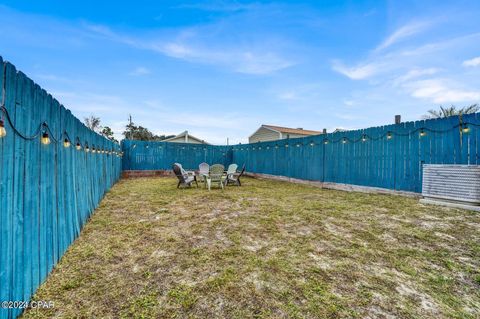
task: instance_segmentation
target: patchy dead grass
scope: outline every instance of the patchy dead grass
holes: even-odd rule
[[[144,178],[119,181],[107,195],[78,238],[33,298],[37,300],[53,300],[56,308],[48,310],[29,310],[24,318],[183,318],[187,317],[220,318],[479,318],[480,312],[480,215],[474,212],[419,204],[417,200],[397,196],[343,192],[281,182],[245,179],[243,187],[228,187],[225,191],[198,189],[176,190],[176,180],[168,178]]]

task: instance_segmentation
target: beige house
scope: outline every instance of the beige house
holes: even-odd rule
[[[203,140],[189,134],[187,130],[173,137],[164,140],[161,142],[167,142],[182,143],[201,144],[210,144]]]
[[[249,143],[253,143],[257,142],[278,140],[282,139],[291,138],[296,138],[314,135],[323,134],[319,131],[305,130],[302,128],[290,128],[278,126],[268,125],[263,124],[257,131],[249,137]]]

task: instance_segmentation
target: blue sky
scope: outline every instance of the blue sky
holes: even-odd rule
[[[245,142],[261,123],[312,129],[360,128],[391,123],[395,114],[401,114],[404,120],[417,120],[429,109],[452,104],[460,106],[480,102],[480,1],[329,1],[261,2],[226,1],[188,2],[166,1],[17,1],[0,1],[0,54],[37,82],[80,118],[93,114],[101,117],[103,124],[112,127],[117,134],[121,133],[130,113],[136,123],[147,127],[159,134],[176,134],[185,130],[212,143]]]

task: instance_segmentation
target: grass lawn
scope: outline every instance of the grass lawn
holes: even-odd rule
[[[24,318],[94,318],[316,318],[480,318],[480,214],[463,210],[423,205],[415,199],[397,196],[336,191],[289,183],[245,178],[243,187],[229,187],[224,191],[213,189],[209,192],[203,188],[176,190],[176,180],[170,178],[140,178],[120,181],[107,195],[78,238],[34,297],[34,300],[51,300],[55,302],[55,309],[27,311]]]

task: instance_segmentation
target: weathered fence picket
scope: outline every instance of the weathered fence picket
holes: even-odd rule
[[[71,243],[79,234],[81,228],[108,189],[119,179],[121,171],[121,158],[109,153],[94,154],[85,152],[84,145],[97,145],[106,150],[120,151],[119,145],[108,140],[87,128],[57,101],[11,64],[3,61],[0,56],[0,99],[4,104],[6,112],[0,111],[0,119],[4,120],[7,135],[0,139],[0,301],[28,301],[38,287],[42,283]],[[0,308],[0,318],[14,318],[20,314],[22,309],[13,309]],[[46,146],[40,142],[41,133],[40,128],[48,132],[52,143]],[[64,147],[63,142],[66,137],[71,143],[70,147]],[[81,151],[75,148],[77,141],[83,145]],[[48,126],[40,126],[45,121]],[[7,112],[11,121],[7,119]]]
[[[229,164],[233,162],[241,166],[245,164],[248,172],[268,174],[315,181],[375,187],[402,191],[421,192],[422,175],[422,164],[480,164],[480,113],[446,118],[417,121],[350,131],[325,134],[301,138],[227,146],[218,146],[157,142],[123,141],[122,148],[125,153],[123,160],[123,170],[163,170],[171,168],[172,163],[179,162],[189,169],[196,169],[201,162]],[[461,130],[465,124],[468,130]]]

